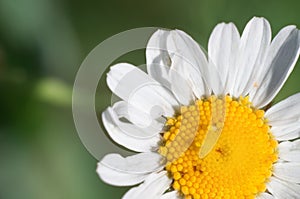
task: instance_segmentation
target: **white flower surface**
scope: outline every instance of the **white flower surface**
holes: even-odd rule
[[[211,183],[203,188],[201,184],[206,183],[200,175],[206,175],[203,164],[219,152],[221,158],[228,155],[215,149],[197,160],[201,165],[193,164],[195,177],[190,175],[187,179],[183,178],[185,165],[189,160],[184,151],[171,161],[167,153],[162,150],[167,148],[167,142],[172,140],[167,133],[170,126],[176,128],[172,121],[183,117],[179,114],[184,108],[189,108],[196,102],[202,104],[211,97],[224,98],[239,104],[243,110],[256,111],[264,115],[256,120],[267,127],[267,145],[271,145],[270,157],[275,157],[270,167],[266,171],[271,173],[256,186],[254,182],[248,182],[256,188],[249,190],[241,185],[248,177],[243,174],[245,179],[241,178],[239,186],[229,181],[228,186],[234,186],[238,190],[242,190],[239,198],[274,199],[295,199],[300,197],[300,92],[270,107],[268,106],[280,90],[292,71],[299,56],[300,36],[299,30],[294,26],[284,27],[272,40],[270,24],[266,19],[255,17],[248,22],[241,35],[234,24],[219,23],[214,29],[209,39],[207,53],[187,34],[179,30],[159,30],[153,34],[148,43],[146,51],[147,73],[128,63],[120,63],[112,66],[107,76],[107,83],[112,92],[119,96],[122,100],[107,108],[102,115],[102,121],[110,137],[118,144],[138,153],[129,157],[123,157],[118,154],[108,154],[98,163],[97,172],[102,180],[109,184],[119,186],[136,186],[130,189],[122,198],[130,199],[223,198],[235,198],[226,184]],[[226,134],[231,135],[229,130],[220,131],[220,137],[216,137],[216,141],[210,141],[212,147],[218,147]],[[194,151],[198,143],[193,141],[187,143],[186,150]],[[230,170],[222,170],[222,175],[239,175]],[[263,142],[250,142],[255,150],[256,143],[260,143],[261,149],[265,149]],[[244,124],[251,125],[252,120],[245,115]],[[249,160],[247,154],[239,156],[241,162]],[[236,124],[242,116],[238,115],[233,115],[230,121],[237,119]],[[182,154],[184,163],[180,163],[179,159]],[[195,183],[186,184],[188,178]],[[251,156],[251,161],[255,162],[256,156]],[[223,162],[222,166],[234,167]],[[261,150],[258,154],[264,154],[268,152]],[[228,153],[235,153],[233,147]],[[196,138],[200,131],[196,129]],[[203,139],[198,149],[204,144]],[[195,147],[188,148],[195,142]],[[249,171],[249,178],[254,174]],[[215,170],[204,167],[210,171]],[[229,115],[231,111],[225,111]],[[218,165],[216,163],[206,165]],[[224,128],[226,127],[226,116]],[[210,177],[213,182],[215,178]]]

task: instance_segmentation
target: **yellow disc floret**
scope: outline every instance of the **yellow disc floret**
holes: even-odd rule
[[[264,111],[253,108],[247,97],[236,99],[227,96],[223,99],[212,96],[205,99],[197,100],[194,105],[186,106],[182,106],[179,114],[175,117],[166,119],[166,129],[163,134],[164,143],[159,150],[160,154],[166,158],[167,162],[165,168],[173,179],[173,188],[178,191],[187,199],[191,198],[195,199],[210,198],[231,198],[229,199],[254,198],[258,193],[266,191],[266,183],[272,174],[272,164],[277,161],[277,142],[271,134],[269,125],[264,117]]]

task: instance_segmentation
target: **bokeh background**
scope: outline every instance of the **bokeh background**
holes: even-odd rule
[[[188,1],[172,0],[160,0],[144,1],[136,0],[126,1],[118,0],[104,1],[88,0],[84,1],[74,0],[0,0],[0,199],[80,199],[119,198],[129,188],[117,188],[104,184],[98,177],[95,172],[97,160],[90,155],[81,143],[73,123],[71,106],[72,86],[77,71],[84,58],[97,44],[116,33],[133,28],[150,26],[182,29],[194,37],[200,44],[206,48],[209,35],[216,23],[233,21],[241,31],[248,20],[254,16],[263,16],[270,21],[274,35],[281,28],[289,24],[300,25],[300,1],[296,0],[277,1],[273,0],[254,0],[250,1],[234,0],[192,0]],[[290,95],[300,91],[300,63],[298,63],[294,71],[275,101],[280,100]],[[97,100],[97,109],[100,113],[109,103],[109,92],[103,79],[99,84],[99,100]],[[144,52],[137,52],[119,59],[137,64],[141,64],[145,62]]]

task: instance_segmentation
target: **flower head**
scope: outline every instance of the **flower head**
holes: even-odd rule
[[[140,153],[125,158],[117,154],[108,154],[98,164],[97,171],[102,180],[112,185],[123,186],[140,185],[129,190],[122,198],[160,198],[164,199],[173,198],[197,199],[204,198],[298,198],[300,194],[300,92],[271,107],[268,106],[282,87],[294,67],[299,55],[300,37],[299,30],[294,26],[284,27],[271,42],[271,30],[267,19],[254,17],[246,26],[241,36],[234,24],[221,23],[215,27],[209,39],[207,55],[191,37],[179,30],[168,31],[159,30],[153,34],[148,43],[146,52],[147,64],[147,73],[130,64],[122,63],[112,66],[107,78],[108,87],[123,100],[104,110],[102,117],[104,126],[113,140],[124,147]]]

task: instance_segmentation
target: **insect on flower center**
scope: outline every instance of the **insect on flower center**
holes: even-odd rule
[[[277,142],[271,134],[269,125],[264,117],[264,111],[253,108],[247,97],[236,99],[227,96],[223,99],[212,96],[205,99],[197,100],[194,105],[186,106],[182,106],[180,112],[176,117],[170,118],[166,121],[166,129],[163,134],[164,141],[158,152],[167,159],[167,163],[165,168],[173,179],[173,188],[181,193],[186,199],[215,198],[254,198],[258,194],[265,191],[268,179],[272,174],[272,164],[277,161]]]

